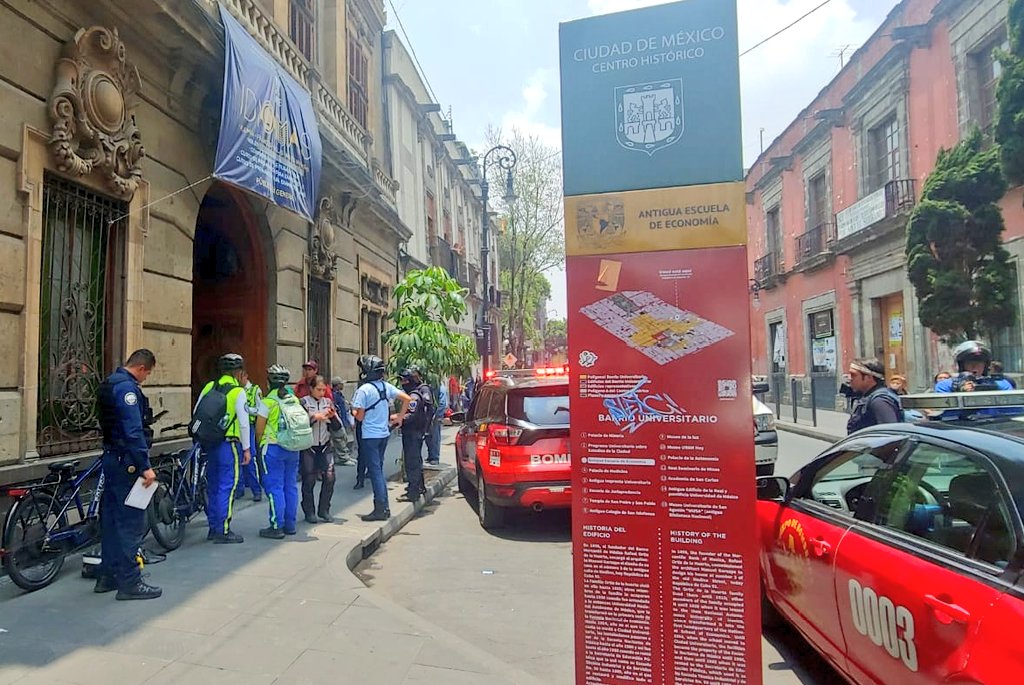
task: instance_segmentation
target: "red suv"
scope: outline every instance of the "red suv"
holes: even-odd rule
[[[565,368],[546,368],[528,371],[504,372],[484,382],[476,393],[455,440],[459,491],[465,494],[475,490],[478,497],[478,512],[481,525],[486,529],[501,527],[507,508],[527,508],[539,511],[549,508],[571,508],[568,377]]]

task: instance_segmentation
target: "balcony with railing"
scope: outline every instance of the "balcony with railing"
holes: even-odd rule
[[[841,253],[857,247],[905,226],[906,219],[916,204],[916,192],[914,179],[900,179],[887,182],[884,186],[866,196],[857,202],[836,214],[836,252]]]
[[[833,247],[836,239],[835,224],[831,222],[825,222],[796,237],[796,269],[806,271],[817,267],[829,261],[834,255]]]
[[[776,252],[770,252],[754,261],[754,267],[755,279],[759,287],[767,289],[774,287],[784,274],[783,264],[781,254]]]
[[[285,30],[278,26],[257,0],[221,0],[231,13],[281,66],[302,85],[310,91],[321,131],[335,134],[327,139],[338,138],[352,156],[360,163],[386,200],[395,205],[398,184],[371,156],[372,137],[354,118],[347,107],[296,48]],[[213,8],[209,12],[216,13],[216,3],[211,3]]]

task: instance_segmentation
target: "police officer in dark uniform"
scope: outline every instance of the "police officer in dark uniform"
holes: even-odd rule
[[[848,422],[848,434],[874,425],[901,422],[903,416],[899,398],[885,383],[884,367],[878,359],[855,359],[849,366],[850,387],[853,396],[857,398],[854,402],[852,412]]]
[[[149,349],[140,349],[132,353],[123,367],[119,368],[101,384],[98,395],[103,441],[102,469],[104,477],[104,488],[101,500],[101,553],[102,561],[94,591],[100,593],[117,590],[116,600],[154,599],[161,596],[163,590],[143,582],[136,556],[144,530],[145,511],[124,505],[126,498],[139,477],[143,478],[147,487],[152,487],[157,477],[149,462],[149,449],[151,442],[146,426],[150,411],[148,402],[140,387],[156,365],[155,355]]]
[[[430,386],[424,382],[421,370],[416,365],[404,370],[399,374],[402,390],[412,398],[407,416],[402,425],[403,456],[407,479],[407,491],[398,501],[415,502],[426,493],[423,469],[422,449],[425,439],[431,428],[435,412],[435,402]]]

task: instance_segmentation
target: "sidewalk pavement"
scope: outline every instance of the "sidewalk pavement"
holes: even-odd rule
[[[815,410],[816,426],[813,421],[811,409],[806,407],[797,407],[797,422],[793,421],[793,405],[782,404],[776,416],[776,425],[778,429],[816,439],[832,442],[838,441],[847,435],[847,422],[850,416],[846,413],[819,409]],[[776,413],[776,405],[772,403],[767,405],[772,411]]]
[[[357,516],[372,509],[371,489],[353,491],[354,466],[340,467],[333,503],[335,523],[300,524],[298,536],[281,541],[260,539],[256,532],[267,524],[267,504],[248,504],[237,509],[232,527],[247,538],[244,544],[215,546],[205,542],[206,522],[200,515],[189,528],[185,544],[163,563],[149,567],[151,582],[164,588],[163,598],[141,602],[117,602],[111,594],[94,595],[92,582],[79,578],[79,557],[70,557],[58,581],[39,592],[24,594],[8,581],[0,582],[0,685],[185,685],[310,685],[329,684],[387,685],[497,683],[533,683],[537,681],[367,589],[350,570],[416,515],[429,515],[431,510],[395,501],[405,486],[389,483],[393,518],[384,524],[362,522]],[[437,496],[456,476],[453,467],[428,473],[428,500]],[[452,429],[446,429],[444,461],[453,462]],[[395,460],[389,457],[388,471],[395,472]]]

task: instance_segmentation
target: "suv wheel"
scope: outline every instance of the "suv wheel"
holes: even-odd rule
[[[468,496],[473,489],[471,483],[466,477],[460,464],[456,464],[457,474],[457,481],[458,491],[464,496]]]
[[[502,527],[504,525],[505,513],[505,509],[489,501],[486,496],[486,485],[482,471],[478,464],[477,469],[477,493],[478,505],[477,507],[480,524],[484,529],[489,530]]]

